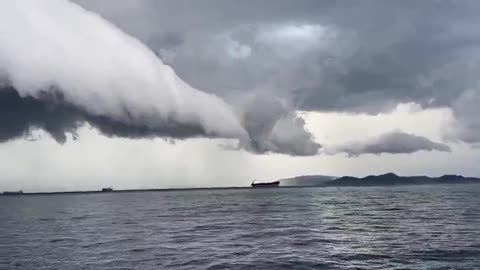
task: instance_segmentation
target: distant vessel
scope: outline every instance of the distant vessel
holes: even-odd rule
[[[280,183],[280,181],[269,182],[261,183],[255,183],[256,180],[255,180],[251,183],[251,187],[256,188],[263,188],[278,187]]]
[[[113,192],[113,188],[109,187],[105,188],[102,188],[102,192]]]
[[[21,190],[19,191],[8,191],[1,193],[4,195],[19,195],[23,194],[23,191]]]

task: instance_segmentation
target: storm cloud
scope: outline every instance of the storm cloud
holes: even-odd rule
[[[1,190],[43,190],[98,189],[108,185],[116,188],[235,185],[248,185],[251,178],[276,179],[300,174],[351,175],[370,175],[372,169],[410,175],[459,173],[479,176],[478,158],[480,154],[479,88],[480,58],[480,2],[471,0],[403,0],[372,0],[352,1],[330,0],[69,0],[0,0],[0,157],[2,164]],[[427,158],[429,162],[416,162]]]
[[[170,66],[166,65],[143,43],[125,33],[96,14],[86,10],[74,3],[62,0],[46,1],[34,1],[23,0],[13,3],[3,2],[0,11],[3,22],[0,27],[0,76],[2,88],[0,88],[0,103],[3,113],[0,140],[5,141],[30,134],[33,129],[44,129],[59,142],[65,142],[67,133],[74,133],[78,128],[88,123],[106,135],[133,138],[155,137],[184,138],[199,136],[237,139],[241,148],[260,153],[273,152],[297,155],[314,155],[319,147],[304,128],[304,123],[297,117],[289,116],[266,120],[271,126],[259,133],[252,123],[258,118],[268,119],[272,114],[258,115],[254,109],[253,118],[238,114],[233,106],[214,94],[203,92],[190,86],[181,79]],[[181,43],[181,39],[173,34],[162,39],[169,47]]]
[[[326,151],[331,154],[340,153],[345,153],[350,156],[357,156],[365,154],[374,154],[378,155],[383,154],[408,154],[420,151],[433,151],[450,152],[451,150],[448,145],[432,141],[425,137],[407,133],[397,130],[380,135],[380,136],[372,138],[362,141],[362,140],[334,147]]]
[[[169,1],[112,1],[76,0],[72,2],[55,0],[49,3],[20,1],[18,5],[2,3],[2,36],[0,52],[0,79],[16,90],[21,98],[31,97],[39,100],[39,94],[55,89],[62,94],[63,102],[82,112],[76,121],[66,126],[66,132],[93,117],[100,119],[95,126],[110,136],[160,136],[183,138],[199,136],[235,138],[241,148],[258,153],[276,152],[297,155],[313,155],[322,147],[307,129],[298,111],[338,112],[375,114],[392,111],[399,103],[412,102],[426,108],[450,108],[457,120],[445,133],[451,138],[471,144],[480,143],[480,131],[475,116],[476,109],[466,97],[477,97],[480,67],[480,35],[478,31],[480,4],[474,1],[380,1],[370,0],[354,3],[345,1],[287,0],[261,2],[224,0],[197,1],[191,0]],[[266,108],[257,108],[244,104],[244,99]],[[118,125],[136,130],[132,135]],[[271,104],[265,104],[254,99],[272,100]]]
[[[133,138],[163,137],[182,138],[186,138],[198,136],[207,136],[201,126],[190,125],[192,126],[183,125],[173,126],[176,123],[165,123],[164,126],[157,126],[153,127],[136,123],[129,124],[128,122],[115,120],[108,117],[91,114],[83,109],[66,102],[60,92],[41,92],[38,97],[21,97],[15,89],[11,88],[2,88],[0,91],[0,121],[2,124],[0,127],[0,142],[4,142],[12,139],[24,137],[29,137],[35,130],[40,129],[45,131],[53,137],[58,143],[65,143],[67,139],[67,134],[71,134],[75,139],[77,129],[83,126],[87,123],[101,131],[104,135],[111,136]]]
[[[391,111],[399,103],[414,102],[425,108],[438,107],[452,108],[459,122],[458,139],[470,143],[479,141],[478,126],[457,108],[463,97],[472,91],[478,93],[478,74],[480,70],[480,33],[478,32],[480,5],[477,1],[386,1],[370,0],[353,3],[349,1],[313,1],[309,0],[289,1],[211,1],[126,1],[112,7],[112,1],[77,0],[80,4],[99,12],[145,42],[173,67],[191,85],[229,99],[235,98],[239,93],[254,92],[289,99],[294,109],[310,111],[359,113],[374,114]],[[170,10],[175,10],[182,16],[171,14]],[[195,24],[195,28],[186,27]]]
[[[258,95],[246,97],[243,103],[239,106],[241,111],[242,119],[244,119],[245,127],[250,135],[251,140],[249,144],[242,147],[261,153],[275,152],[288,154],[294,156],[301,156],[316,155],[321,147],[319,143],[315,142],[313,135],[305,128],[305,121],[301,117],[294,113],[286,102],[266,96]]]

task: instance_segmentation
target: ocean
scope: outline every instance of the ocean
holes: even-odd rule
[[[116,193],[0,196],[0,269],[263,269],[480,269],[480,185],[457,185],[374,187],[243,189]]]

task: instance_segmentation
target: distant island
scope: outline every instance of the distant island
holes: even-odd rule
[[[331,186],[385,186],[408,185],[448,184],[467,184],[476,183],[480,184],[480,178],[470,177],[466,177],[459,175],[444,175],[440,177],[416,176],[399,176],[393,173],[386,173],[388,174],[376,175],[372,175],[360,178],[349,176],[345,176],[337,178],[329,176],[317,175],[319,176],[303,176],[285,179],[281,179],[281,186],[322,186],[326,187]]]
[[[282,187],[289,186],[320,186],[326,183],[327,182],[332,181],[336,179],[338,179],[339,178],[334,176],[316,175],[308,175],[304,176],[299,176],[291,178],[280,179],[281,185]]]

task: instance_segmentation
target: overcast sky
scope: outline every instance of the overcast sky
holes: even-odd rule
[[[422,174],[436,176],[448,173],[480,176],[480,170],[475,161],[480,160],[479,80],[480,62],[480,4],[476,1],[388,1],[266,0],[262,1],[210,0],[113,0],[39,1],[19,0],[0,3],[0,163],[0,190],[62,190],[97,189],[107,185],[116,188],[151,188],[248,185],[253,178],[268,180],[306,174],[361,176],[389,172],[406,175]]]

